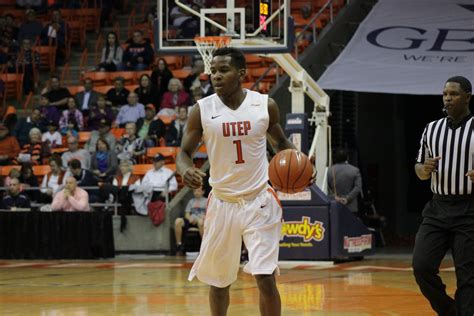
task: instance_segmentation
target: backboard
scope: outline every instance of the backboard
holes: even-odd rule
[[[158,18],[155,24],[155,49],[160,54],[198,54],[193,38],[201,36],[232,36],[231,46],[238,48],[247,53],[282,53],[289,52],[293,36],[290,36],[289,0],[158,0],[157,8],[158,12]]]

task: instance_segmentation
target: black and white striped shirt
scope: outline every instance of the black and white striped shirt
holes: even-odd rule
[[[431,122],[425,127],[420,143],[420,147],[417,158],[417,163],[423,163],[426,158],[440,156],[437,172],[433,172],[431,178],[431,189],[433,193],[441,195],[460,195],[471,194],[473,187],[473,183],[465,174],[470,170],[474,169],[474,137],[473,133],[474,129],[474,118],[468,115],[457,127],[449,127],[447,118]]]

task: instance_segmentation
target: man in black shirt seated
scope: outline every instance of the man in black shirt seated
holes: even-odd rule
[[[82,168],[82,163],[78,159],[74,159],[69,162],[69,167],[71,175],[76,179],[78,187],[95,187],[99,185],[97,179],[91,171]],[[89,202],[94,203],[99,201],[99,196],[98,198],[99,193],[97,189],[86,189],[89,195]]]
[[[14,211],[18,209],[30,209],[30,201],[28,197],[20,192],[20,181],[16,178],[12,178],[9,187],[9,189],[6,196],[3,197],[1,204],[1,209],[5,209]]]

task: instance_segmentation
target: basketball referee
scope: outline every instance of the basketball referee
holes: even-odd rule
[[[422,180],[431,179],[432,200],[427,203],[423,211],[423,220],[416,237],[413,259],[414,276],[422,292],[438,315],[474,315],[474,195],[473,191],[474,171],[474,119],[469,110],[472,87],[468,79],[458,76],[447,80],[443,93],[443,98],[445,118],[431,122],[425,127],[422,137],[415,170],[418,177]],[[454,299],[447,295],[444,284],[439,276],[439,266],[448,249],[452,251],[457,282],[457,288]]]

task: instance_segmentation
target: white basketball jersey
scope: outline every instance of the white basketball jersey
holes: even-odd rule
[[[226,198],[233,199],[243,196],[256,193],[268,182],[268,165],[266,149],[266,135],[269,123],[268,104],[268,95],[244,89],[246,95],[244,100],[238,109],[233,110],[226,106],[216,94],[210,96],[198,101],[203,129],[203,138],[205,142],[210,163],[210,184],[215,192]]]

